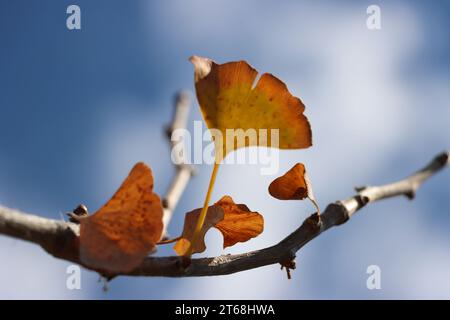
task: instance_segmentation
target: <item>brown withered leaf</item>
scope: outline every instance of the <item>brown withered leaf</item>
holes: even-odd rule
[[[208,230],[213,227],[217,228],[222,234],[224,238],[224,248],[231,246],[239,242],[244,242],[259,235],[264,230],[264,221],[262,216],[257,212],[252,212],[245,204],[235,204],[231,197],[225,196],[208,208],[205,220],[191,253],[198,253],[203,252],[206,248],[204,240],[205,235]],[[185,255],[192,240],[192,238],[201,209],[197,209],[186,214],[184,227],[182,235],[175,245],[174,248],[178,255]]]
[[[311,183],[304,166],[302,163],[297,163],[287,172],[284,175],[277,178],[269,185],[269,193],[274,197],[281,200],[302,200],[306,198],[309,198],[316,208],[319,214],[320,210],[319,208],[313,192]]]
[[[80,259],[87,266],[111,274],[131,271],[139,265],[148,254],[155,250],[155,245],[161,237],[163,226],[162,220],[163,210],[160,199],[153,191],[153,177],[149,167],[141,162],[135,165],[118,190],[108,202],[94,214],[86,217],[79,217],[80,227]]]
[[[175,243],[174,249],[178,255],[185,255],[191,243],[195,228],[196,228],[197,221],[202,209],[200,208],[187,213],[185,219],[182,235],[180,239]],[[205,235],[208,230],[224,218],[224,210],[219,206],[213,205],[208,208],[207,213],[205,219],[199,234],[191,253],[198,253],[202,252],[206,250],[206,246],[204,240]]]
[[[245,204],[235,204],[230,196],[225,196],[214,204],[222,207],[225,213],[224,219],[218,222],[215,226],[222,234],[224,238],[224,248],[232,246],[238,242],[245,242],[257,236],[263,232],[264,226],[264,218],[257,212],[252,212]]]

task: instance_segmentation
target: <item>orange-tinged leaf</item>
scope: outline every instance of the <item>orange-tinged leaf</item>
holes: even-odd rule
[[[162,218],[163,210],[160,199],[153,191],[153,178],[150,168],[143,163],[137,163],[133,168],[118,190],[108,202],[93,215],[80,218],[80,259],[85,265],[111,274],[131,271],[139,265],[148,254],[155,250],[155,244],[160,239],[163,228]]]
[[[311,183],[304,166],[302,163],[298,163],[282,176],[275,179],[269,186],[269,193],[274,197],[281,200],[301,200],[307,198],[309,198],[319,212],[319,208],[314,196]]]
[[[244,242],[259,235],[263,231],[264,225],[263,217],[259,213],[250,211],[244,204],[235,204],[231,197],[225,196],[213,205],[208,207],[206,217],[199,236],[196,240],[191,253],[198,253],[203,252],[206,248],[204,240],[207,231],[213,227],[217,228],[222,234],[224,238],[224,248],[231,246],[239,242]],[[185,255],[191,243],[194,231],[201,209],[199,208],[186,214],[183,232],[180,238],[174,246],[175,251],[180,255]]]
[[[224,238],[224,248],[232,246],[238,242],[245,242],[257,236],[263,232],[264,226],[264,218],[257,212],[252,212],[245,204],[235,204],[231,197],[225,196],[214,204],[220,206],[221,206],[225,213],[224,219],[218,222],[215,226],[222,234]]]
[[[300,99],[293,96],[282,81],[270,74],[266,73],[261,76],[253,88],[258,72],[245,61],[241,61],[218,64],[207,58],[194,56],[190,58],[195,68],[195,84],[197,96],[204,119],[209,129],[218,129],[222,134],[223,140],[219,142],[215,140],[217,160],[222,160],[229,152],[245,146],[270,146],[282,149],[297,149],[306,148],[312,145],[311,129],[308,120],[303,113],[305,108]],[[242,129],[245,133],[249,129],[255,129],[257,139],[237,139],[233,136],[227,137],[226,129]],[[279,141],[272,141],[270,129],[279,129]],[[259,129],[266,129],[266,138],[260,133]]]
[[[277,178],[270,184],[269,189],[269,193],[274,197],[281,200],[302,200],[308,196],[308,187],[307,182],[305,178],[305,173],[306,173],[304,165],[300,163],[298,163],[282,176]]]
[[[219,206],[212,205],[208,208],[204,223],[197,238],[193,247],[191,253],[198,253],[202,252],[206,250],[206,246],[204,240],[205,235],[208,230],[224,218],[224,213],[223,209]],[[200,208],[190,212],[186,214],[185,219],[183,231],[181,238],[175,243],[174,249],[178,255],[185,255],[189,249],[192,239],[196,225],[197,221],[202,209]]]

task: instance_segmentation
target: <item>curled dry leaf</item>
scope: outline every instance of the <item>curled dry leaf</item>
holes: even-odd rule
[[[222,234],[224,238],[224,248],[231,246],[239,242],[244,242],[259,235],[263,231],[264,225],[263,217],[257,212],[250,211],[248,207],[242,204],[235,204],[230,196],[225,196],[208,208],[206,217],[199,236],[196,240],[191,253],[198,253],[203,252],[206,248],[204,240],[205,235],[208,230],[213,227],[217,228]],[[196,223],[202,209],[197,209],[186,214],[184,227],[182,235],[175,245],[174,248],[178,255],[185,255],[191,243]]]
[[[153,191],[153,178],[150,168],[143,163],[137,163],[133,168],[118,190],[108,202],[93,215],[79,218],[80,226],[80,259],[86,265],[105,273],[111,274],[131,271],[138,266],[147,255],[155,250],[155,244],[160,239],[163,228],[162,218],[163,210],[160,199]]]
[[[189,212],[186,214],[185,219],[182,236],[175,244],[174,249],[178,255],[185,255],[190,247],[198,218],[201,212],[202,208],[200,208]],[[208,230],[224,218],[224,210],[219,206],[213,205],[208,208],[205,220],[192,249],[191,253],[199,253],[205,251],[206,247],[204,240],[205,235]]]
[[[220,161],[230,152],[239,148],[247,146],[266,146],[277,147],[281,149],[297,149],[306,148],[312,145],[311,129],[307,117],[303,114],[305,107],[299,98],[293,96],[283,82],[271,74],[265,72],[254,85],[258,72],[245,61],[241,61],[217,64],[210,59],[197,56],[193,56],[189,60],[194,64],[195,72],[195,84],[198,101],[205,121],[209,129],[218,129],[222,135],[223,139],[215,139],[216,153],[216,159]],[[249,129],[255,130],[255,135],[245,137],[227,136],[226,129],[241,129],[245,132]],[[279,129],[279,141],[272,141],[270,129]]]
[[[274,197],[281,200],[302,200],[306,198],[309,198],[316,208],[318,213],[321,213],[319,208],[313,192],[311,183],[304,166],[302,163],[298,163],[282,176],[275,179],[269,186],[269,193]]]
[[[224,248],[232,246],[238,242],[245,242],[257,236],[263,232],[264,226],[264,218],[257,212],[252,212],[245,204],[235,204],[231,197],[225,196],[214,204],[221,207],[225,212],[223,220],[219,221],[215,226],[222,234],[224,238]]]

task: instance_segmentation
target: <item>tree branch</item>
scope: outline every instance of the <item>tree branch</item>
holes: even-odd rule
[[[0,233],[9,236],[38,244],[49,253],[56,257],[78,263],[78,244],[79,226],[73,223],[44,218],[34,215],[28,214],[12,209],[0,206]]]
[[[403,180],[381,186],[365,187],[357,188],[357,194],[347,199],[329,204],[319,219],[315,213],[306,219],[300,227],[276,245],[264,249],[236,255],[225,255],[213,258],[207,258],[193,259],[187,268],[183,268],[183,258],[177,257],[147,257],[137,269],[130,273],[122,275],[137,276],[160,276],[175,277],[224,275],[278,263],[290,270],[296,266],[292,262],[297,251],[310,241],[331,227],[340,225],[346,222],[360,209],[369,204],[386,198],[404,195],[411,199],[423,182],[450,164],[449,152],[445,152],[435,157],[427,166]],[[78,226],[69,222],[57,221],[23,213],[9,208],[0,207],[0,233],[39,244],[48,252],[56,257],[82,264],[78,257]]]
[[[175,152],[171,153],[172,160],[175,164],[177,171],[162,202],[164,210],[163,215],[163,223],[164,227],[163,232],[163,238],[167,238],[167,229],[176,206],[190,179],[196,172],[195,167],[186,163],[184,147],[181,153]],[[186,129],[187,122],[189,115],[189,111],[191,103],[190,94],[186,91],[180,91],[175,98],[175,109],[173,119],[171,125],[167,127],[166,132],[171,146],[171,150],[173,150],[178,141],[172,139],[172,136],[175,130],[182,129]]]

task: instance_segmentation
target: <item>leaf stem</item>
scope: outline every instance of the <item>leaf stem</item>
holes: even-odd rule
[[[181,236],[171,239],[162,240],[156,243],[157,245],[161,245],[168,244],[175,242],[181,239]]]
[[[216,161],[215,161],[210,180],[203,207],[199,217],[197,221],[196,228],[195,228],[191,243],[186,253],[187,256],[190,256],[194,247],[201,230],[205,220],[213,188],[216,178],[220,162]]]

